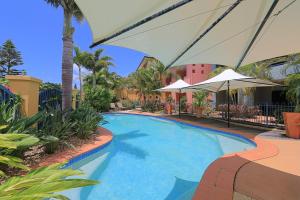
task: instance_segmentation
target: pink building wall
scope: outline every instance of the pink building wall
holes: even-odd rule
[[[209,64],[189,64],[184,67],[184,69],[185,70],[181,70],[181,74],[182,72],[183,71],[184,77],[181,78],[186,82],[190,84],[193,84],[201,82],[208,79],[209,72],[210,73],[213,69],[213,65]],[[182,96],[186,96],[187,98],[187,102],[188,104],[192,104],[193,100],[192,96],[192,92],[187,92],[186,94],[182,94]],[[178,104],[179,98],[179,94],[175,93],[172,93],[172,97]],[[178,69],[174,68],[172,69],[171,67],[171,72],[178,74],[177,72],[179,71]],[[173,83],[177,80],[176,77],[173,76],[171,82],[172,83]]]
[[[208,79],[208,76],[209,74],[212,70],[212,65],[208,64],[189,64],[191,65],[186,65],[186,76],[184,79],[184,81],[190,84],[193,84],[201,82]],[[188,92],[186,93],[187,99],[187,103],[190,104],[193,102],[192,97],[192,92]]]

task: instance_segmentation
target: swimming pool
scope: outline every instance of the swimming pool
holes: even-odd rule
[[[113,132],[114,136],[113,141],[107,146],[100,151],[80,161],[73,164],[72,167],[80,169],[85,172],[85,178],[96,180],[101,180],[99,185],[65,191],[63,194],[74,200],[166,200],[190,200],[207,166],[216,159],[225,154],[254,148],[255,144],[245,138],[235,136],[221,132],[164,119],[155,117],[137,115],[121,114],[105,114],[104,117],[107,123],[103,126]]]

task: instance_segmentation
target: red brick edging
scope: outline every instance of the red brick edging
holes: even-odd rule
[[[42,167],[43,166],[47,166],[56,163],[65,163],[72,159],[85,153],[91,151],[104,145],[108,143],[112,140],[113,137],[112,132],[102,127],[98,127],[96,131],[101,133],[96,137],[96,140],[92,143],[88,143],[83,145],[77,149],[68,149],[62,152],[55,153],[49,156],[44,160],[40,163],[32,168]]]

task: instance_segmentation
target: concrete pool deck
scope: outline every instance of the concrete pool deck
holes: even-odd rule
[[[212,163],[205,172],[195,193],[193,200],[254,200],[280,200],[284,199],[291,200],[300,200],[300,140],[292,139],[282,136],[282,131],[277,130],[267,131],[235,125],[228,128],[226,123],[216,121],[207,119],[200,119],[189,116],[183,116],[179,119],[178,116],[168,116],[150,113],[132,112],[123,112],[125,113],[140,114],[154,116],[158,116],[191,124],[237,134],[242,135],[252,140],[257,144],[257,148],[247,151],[223,156]]]

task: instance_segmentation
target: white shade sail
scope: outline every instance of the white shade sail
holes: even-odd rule
[[[188,86],[192,86],[191,85],[180,79],[181,80],[178,80],[175,82],[167,86],[156,90],[156,91],[165,92],[181,92],[185,89],[184,88],[190,87]]]
[[[115,45],[137,50],[143,52],[160,60],[166,65],[169,65],[198,37],[231,6],[237,1],[235,0],[194,0],[176,9],[105,42],[105,44]],[[236,66],[251,41],[264,17],[265,17],[274,0],[243,0],[222,20],[209,32],[179,59],[171,66],[199,63],[220,64],[230,66]],[[182,0],[75,0],[89,23],[93,34],[94,42],[97,42],[130,26],[144,19],[181,1]],[[257,38],[242,64],[246,64],[274,57],[300,52],[300,0],[280,0],[273,11],[270,17]]]
[[[227,69],[218,75],[212,78],[202,82],[193,85],[185,89],[197,90],[195,89],[202,89],[207,90],[213,92],[217,92],[225,90],[228,90],[228,86],[232,89],[252,88],[253,87],[267,87],[279,85],[270,81],[249,77],[238,73],[231,69]]]

